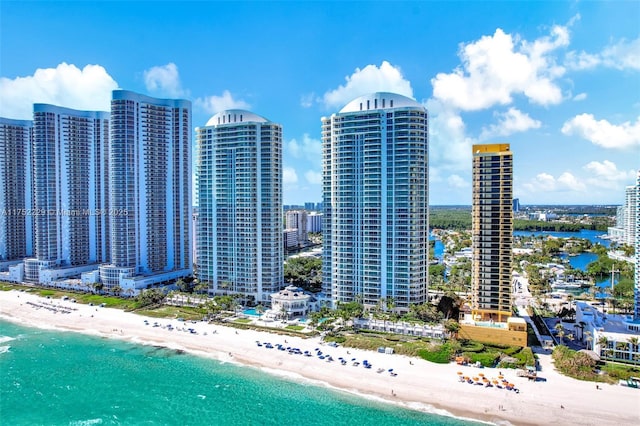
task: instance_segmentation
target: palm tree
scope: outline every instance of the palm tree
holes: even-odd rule
[[[452,340],[457,340],[458,332],[460,329],[460,325],[457,321],[449,319],[444,322],[444,327],[445,329],[449,334]]]
[[[590,331],[586,331],[585,333],[584,331],[585,340],[587,344],[587,349],[591,350],[593,349],[592,345],[593,339],[592,334]]]
[[[575,337],[573,333],[570,333],[566,336],[569,341],[572,342],[575,340]]]
[[[608,338],[604,335],[599,337],[597,343],[600,348],[600,355],[603,356],[608,352]]]
[[[557,336],[559,339],[559,344],[563,344],[563,340],[562,340],[565,334],[565,331],[562,325],[563,324],[559,322],[559,323],[554,326],[556,327],[554,327],[557,332]]]

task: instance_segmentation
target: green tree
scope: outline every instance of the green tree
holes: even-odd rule
[[[295,257],[287,260],[284,266],[284,276],[285,282],[301,287],[303,290],[313,292],[319,292],[322,288],[322,275],[321,271],[322,267],[322,260],[314,257]]]
[[[457,338],[457,334],[460,329],[460,325],[457,321],[450,319],[444,321],[444,327],[451,339],[456,340]]]

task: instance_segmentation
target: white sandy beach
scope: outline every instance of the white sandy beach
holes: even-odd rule
[[[56,299],[48,299],[17,291],[1,291],[0,296],[0,318],[28,326],[66,330],[185,350],[195,354],[257,367],[296,380],[307,379],[350,392],[382,398],[394,403],[421,410],[487,421],[499,424],[624,425],[640,424],[640,390],[616,385],[601,385],[598,391],[594,383],[578,381],[558,374],[553,368],[550,355],[540,355],[542,370],[538,375],[545,378],[547,382],[533,382],[517,377],[514,370],[502,370],[506,379],[515,384],[520,392],[461,383],[458,379],[458,371],[473,377],[482,372],[489,378],[498,377],[498,370],[435,364],[420,359],[341,347],[335,348],[324,345],[316,338],[305,339],[249,330],[238,330],[220,325],[183,323],[173,320],[148,318],[118,310],[78,304]],[[285,351],[257,346],[256,341],[295,347],[303,351],[310,351],[314,356],[291,355]],[[340,363],[338,357],[360,361],[367,360],[373,365],[371,369]],[[154,322],[179,328],[192,327],[198,334],[152,326]],[[316,348],[332,356],[335,362],[328,362],[315,356]],[[44,307],[38,308],[34,304],[59,306],[58,311]],[[388,371],[391,367],[398,376],[392,377]],[[63,314],[60,308],[72,311]],[[377,373],[378,368],[384,368],[385,372]]]

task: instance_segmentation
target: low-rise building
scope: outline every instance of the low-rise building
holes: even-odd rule
[[[634,321],[631,316],[618,315],[605,313],[588,302],[576,302],[576,337],[585,343],[590,336],[593,351],[599,355],[601,359],[640,364],[640,322]]]
[[[301,288],[291,285],[276,293],[271,293],[271,302],[272,306],[270,311],[277,316],[289,319],[297,317],[305,316],[312,311],[312,295],[305,293]]]

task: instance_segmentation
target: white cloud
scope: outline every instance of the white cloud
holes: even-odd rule
[[[468,111],[485,109],[495,105],[506,105],[512,103],[512,95],[523,95],[534,103],[542,105],[558,104],[562,99],[562,93],[555,81],[564,74],[565,68],[556,65],[554,56],[550,55],[556,50],[569,44],[569,33],[567,27],[554,26],[549,36],[542,37],[532,42],[521,41],[518,35],[507,34],[501,29],[497,29],[492,36],[484,36],[478,40],[461,46],[458,54],[463,64],[450,73],[439,73],[431,81],[435,98],[455,108]]]
[[[313,170],[309,170],[305,173],[305,177],[309,183],[314,184],[318,184],[318,185],[322,183],[322,173]]]
[[[605,119],[597,121],[592,114],[583,113],[564,123],[561,129],[562,133],[566,135],[576,135],[604,148],[618,148],[622,149],[640,145],[640,116],[634,124],[628,121],[618,125],[612,124]]]
[[[520,132],[524,132],[530,129],[535,129],[540,128],[541,122],[532,118],[527,114],[513,107],[511,107],[506,113],[499,113],[495,112],[494,114],[498,119],[498,123],[490,125],[488,128],[483,128],[480,139],[485,139],[496,136],[506,136]]]
[[[171,97],[178,97],[185,96],[186,92],[182,89],[177,66],[173,63],[169,63],[161,66],[155,66],[143,72],[143,76],[146,88],[150,92],[156,95]]]
[[[578,179],[570,172],[564,172],[557,178],[547,173],[542,172],[528,182],[523,184],[523,186],[528,192],[533,193],[567,192],[583,192],[586,188],[585,184]]]
[[[564,172],[559,176],[557,180],[558,188],[562,190],[566,189],[573,191],[584,191],[586,188],[585,184],[582,182],[572,174],[568,172]]]
[[[459,113],[455,110],[447,107],[437,100],[430,99],[425,103],[430,115],[429,124],[430,164],[438,164],[441,172],[445,170],[452,170],[457,171],[468,170],[471,164],[471,157],[472,145],[478,141],[466,135],[465,123]]]
[[[119,86],[101,65],[86,65],[82,70],[73,64],[61,63],[55,68],[37,69],[32,76],[20,77],[13,79],[0,77],[0,116],[17,119],[33,119],[33,103],[46,103],[75,109],[109,111],[112,91]]]
[[[194,105],[207,113],[214,114],[225,110],[234,109],[250,109],[251,106],[245,101],[241,99],[234,99],[229,90],[225,90],[221,96],[214,95],[202,98],[198,98],[194,101]]]
[[[296,172],[294,168],[288,167],[284,167],[283,170],[283,184],[286,185],[294,184],[298,182],[298,177]]]
[[[583,92],[573,97],[573,100],[576,101],[582,101],[586,99],[588,94]]]
[[[306,158],[311,161],[319,163],[321,162],[322,154],[322,150],[321,141],[310,137],[306,132],[299,143],[295,138],[289,141],[286,146],[289,154],[296,158]]]
[[[471,185],[460,176],[456,174],[453,174],[448,177],[447,181],[450,187],[457,188],[467,188]]]
[[[300,99],[300,103],[303,108],[308,108],[312,106],[314,102],[316,96],[315,93],[311,92],[312,93],[302,95]]]
[[[546,198],[548,201],[578,203],[584,201],[586,196],[601,200],[611,196],[611,194],[623,194],[625,186],[635,183],[636,170],[623,171],[617,168],[616,164],[608,160],[603,161],[592,161],[582,167],[582,173],[575,174],[569,171],[562,172],[557,178],[550,174],[544,172],[529,180],[515,190],[522,196],[526,195],[538,200]]]
[[[601,161],[603,162],[591,161],[583,167],[588,173],[587,183],[591,186],[595,186],[615,190],[621,190],[621,187],[632,183],[635,176],[635,170],[630,170],[626,172],[617,168],[616,164],[608,160]]]
[[[413,97],[413,90],[409,81],[404,78],[399,67],[395,67],[385,60],[379,67],[371,64],[361,69],[357,67],[352,75],[345,77],[346,83],[333,90],[326,92],[323,97],[323,102],[327,108],[333,108],[342,107],[350,101],[365,94],[375,92],[391,92],[411,97]]]
[[[621,70],[631,69],[632,70],[640,70],[640,37],[631,41],[623,39],[604,48],[601,52],[593,54],[582,51],[578,52],[572,51],[567,54],[565,60],[565,64],[568,68],[576,70],[585,70],[595,68],[599,66]]]

